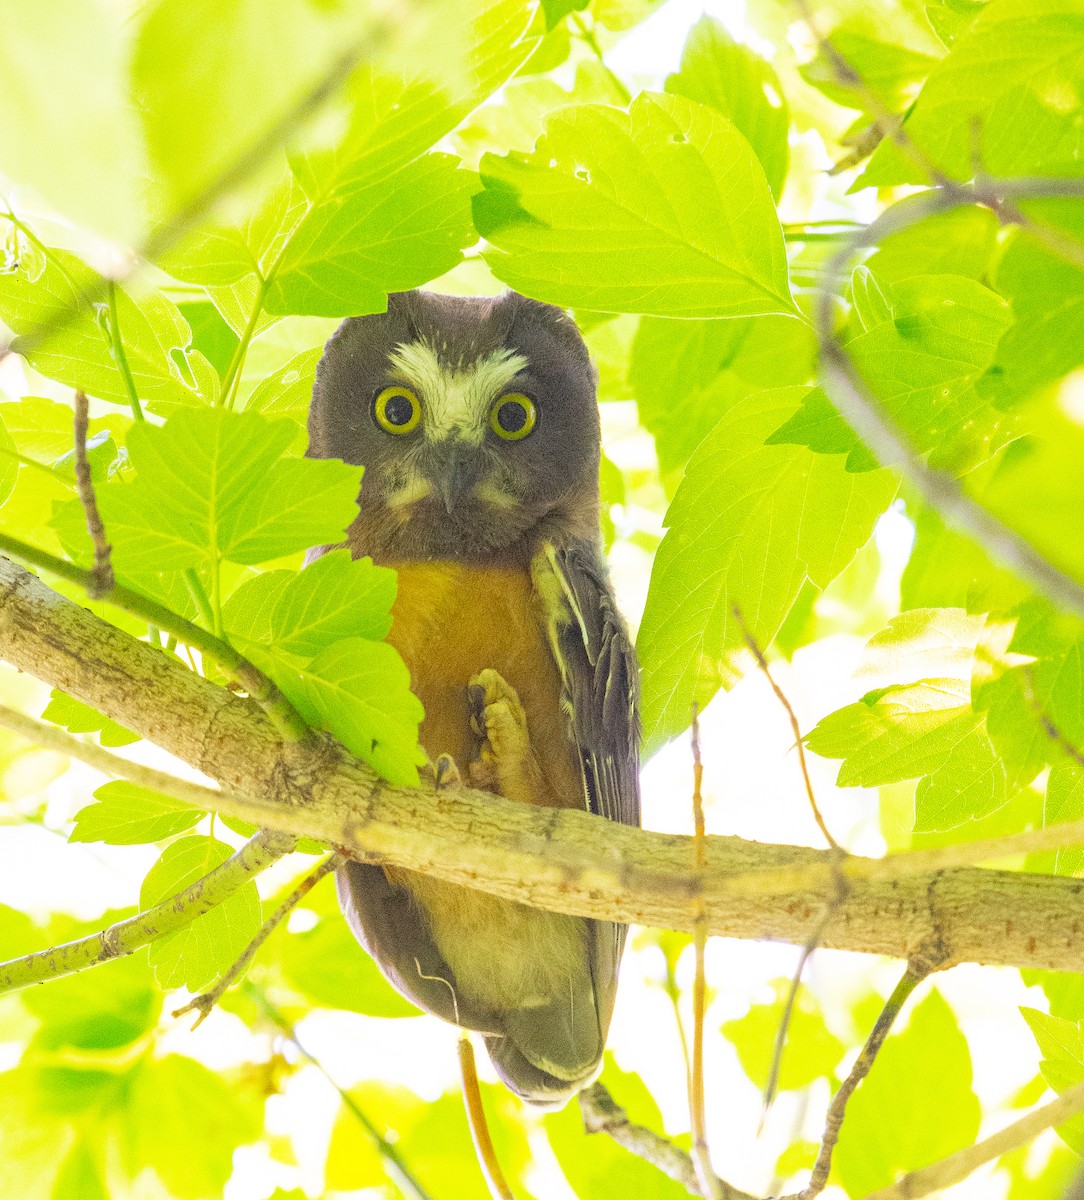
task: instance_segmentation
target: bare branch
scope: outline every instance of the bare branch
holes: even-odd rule
[[[892,994],[886,1002],[858,1058],[830,1104],[819,1153],[808,1185],[799,1195],[798,1200],[812,1200],[822,1192],[827,1183],[833,1154],[851,1096],[869,1072],[893,1024],[913,991],[938,964],[916,960],[909,964]]]
[[[703,1195],[697,1171],[689,1154],[653,1130],[632,1123],[625,1112],[614,1100],[603,1084],[596,1083],[579,1094],[579,1100],[586,1130],[590,1134],[604,1132],[621,1146],[640,1157],[686,1188],[693,1195]],[[753,1196],[714,1176],[719,1200],[756,1200]]]
[[[467,788],[433,790],[393,787],[322,738],[303,753],[286,744],[256,705],[194,675],[185,666],[51,591],[34,576],[0,558],[0,656],[102,711],[220,782],[221,791],[205,790],[186,802],[289,833],[314,837],[361,860],[389,863],[543,909],[692,932],[690,903],[697,889],[690,838],[620,826],[577,810],[527,807]],[[834,865],[827,852],[709,835],[705,840],[704,905],[709,934],[807,943],[816,931],[833,893],[834,869],[843,869],[851,890],[824,929],[822,945],[909,958],[934,940],[944,948],[944,966],[969,961],[1071,970],[1084,970],[1084,880],[989,870],[939,870],[952,847],[920,852],[927,873],[915,875],[910,854],[897,861],[853,858]],[[1084,822],[1041,831],[1049,845],[1084,841]],[[1003,843],[985,844],[985,857],[993,857]]]
[[[1056,1099],[1028,1114],[999,1132],[936,1163],[903,1176],[894,1184],[869,1195],[865,1200],[916,1200],[948,1188],[964,1179],[982,1165],[1029,1143],[1041,1133],[1062,1123],[1084,1111],[1084,1083],[1078,1083]]]
[[[125,921],[113,925],[97,934],[0,964],[0,994],[47,980],[65,976],[131,953],[190,923],[199,916],[220,904],[255,876],[294,848],[297,839],[281,832],[261,831],[227,860],[181,892]]]
[[[746,622],[739,606],[734,604],[732,611],[744,639],[762,672],[787,715],[794,737],[801,771],[810,807],[816,823],[831,849],[841,854],[846,853],[830,832],[818,805],[810,776],[801,729],[795,712],[787,697],[772,675],[765,655]]]
[[[207,1017],[226,991],[240,978],[268,937],[318,882],[345,862],[345,855],[331,854],[298,884],[270,917],[266,919],[256,935],[233,964],[212,989],[195,997],[172,1014],[176,1019],[190,1011],[198,1011],[198,1016],[193,1025],[193,1030]]]
[[[75,392],[74,435],[74,465],[77,493],[85,512],[87,528],[94,548],[94,564],[86,582],[86,590],[92,599],[99,599],[112,590],[115,584],[115,580],[110,557],[111,547],[106,540],[105,530],[98,509],[86,446],[89,418],[87,397],[81,389]]]

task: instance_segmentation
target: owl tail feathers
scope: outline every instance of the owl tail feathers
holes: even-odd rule
[[[510,1089],[533,1104],[546,1107],[558,1107],[589,1083],[599,1067],[602,1055],[603,1041],[593,994],[577,998],[581,1003],[572,1003],[568,997],[544,1005],[503,1012],[501,1022],[506,1034],[486,1037],[487,1049],[499,1075]]]

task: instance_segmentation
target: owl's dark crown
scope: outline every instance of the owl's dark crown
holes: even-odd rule
[[[598,533],[599,424],[595,372],[575,323],[561,310],[510,292],[495,298],[467,298],[416,291],[390,295],[387,312],[345,320],[329,341],[319,364],[309,419],[309,456],[338,458],[364,467],[358,517],[349,534],[354,548],[386,562],[447,558],[500,560],[528,553],[541,536],[596,538]]]

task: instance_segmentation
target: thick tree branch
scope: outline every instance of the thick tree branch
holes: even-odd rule
[[[179,893],[125,921],[113,925],[97,934],[0,964],[0,994],[50,979],[62,977],[131,953],[190,923],[199,916],[220,904],[256,875],[294,848],[297,839],[280,832],[261,831],[226,861]]]
[[[304,742],[311,734],[309,728],[290,702],[270,679],[226,642],[177,614],[167,607],[135,590],[114,583],[104,592],[98,590],[100,579],[95,570],[87,570],[5,534],[0,534],[0,551],[37,566],[85,589],[93,597],[103,596],[110,603],[164,630],[213,661],[225,672],[233,677],[263,709],[286,737]]]
[[[390,786],[324,738],[308,749],[284,743],[263,713],[250,701],[210,684],[171,658],[67,601],[17,565],[0,558],[0,656],[99,709],[219,781],[197,806],[250,820],[265,828],[315,837],[364,861],[383,861],[546,909],[691,932],[697,881],[690,838],[616,825],[583,812],[522,806],[466,787],[435,792]],[[891,862],[851,858],[836,866],[852,886],[823,930],[822,945],[907,958],[932,951],[945,966],[966,961],[1084,971],[1084,880],[963,868],[895,878]],[[708,837],[702,890],[709,933],[807,944],[834,892],[835,873],[828,853],[801,847],[760,845],[735,838]],[[1084,829],[1066,826],[1060,843],[1084,839]]]

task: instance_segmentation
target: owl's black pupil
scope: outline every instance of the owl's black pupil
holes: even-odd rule
[[[526,425],[528,418],[527,410],[522,403],[515,401],[504,402],[499,408],[496,416],[501,429],[508,433],[517,433]]]
[[[413,416],[414,410],[414,404],[410,398],[399,394],[388,399],[384,408],[384,416],[388,424],[395,426],[403,426],[409,424]]]

